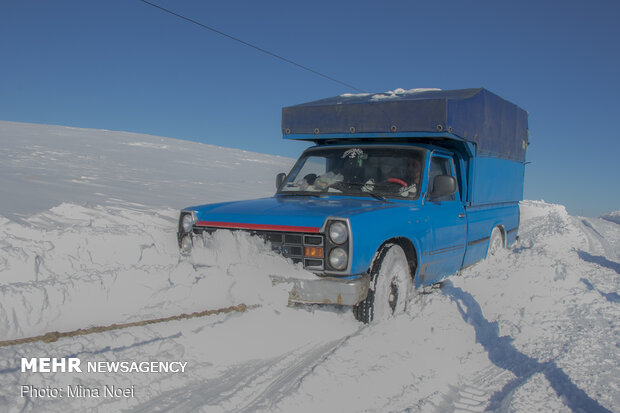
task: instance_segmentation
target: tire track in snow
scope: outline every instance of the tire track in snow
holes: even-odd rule
[[[595,227],[601,224],[600,219],[584,218],[579,219],[575,218],[576,224],[583,232],[587,239],[590,254],[596,254],[603,260],[610,261],[604,257],[619,257],[620,251],[612,245],[609,239]],[[620,264],[616,263],[615,271],[620,273]],[[607,225],[618,225],[611,223],[604,223]]]
[[[132,412],[156,412],[165,411],[176,412],[217,410],[219,412],[251,412],[263,409],[268,411],[280,400],[300,385],[302,379],[350,337],[345,338],[315,345],[304,346],[272,359],[256,360],[233,366],[212,379],[204,380],[165,392],[148,402],[136,407]]]
[[[493,365],[482,370],[474,376],[468,379],[466,383],[456,386],[451,385],[449,391],[443,395],[443,402],[439,404],[437,410],[446,413],[456,413],[479,412],[485,411],[489,405],[492,396],[496,390],[515,377],[511,372]]]
[[[577,250],[578,257],[583,261],[614,272],[620,275],[620,263],[605,257],[619,257],[611,241],[604,235],[596,229],[596,225],[604,225],[600,228],[602,232],[605,225],[616,229],[616,224],[603,222],[599,219],[583,218],[576,222],[587,238],[588,248],[589,251]],[[617,276],[609,273],[609,271],[602,273],[596,269],[592,269],[579,280],[591,291],[596,291],[609,302],[614,303],[620,302],[620,296],[617,291],[605,292],[604,290],[617,289]]]

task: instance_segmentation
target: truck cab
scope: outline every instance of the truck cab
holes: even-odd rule
[[[264,239],[277,251],[316,275],[315,279],[294,280],[289,297],[290,302],[350,305],[357,319],[364,322],[385,318],[404,310],[413,287],[433,284],[515,241],[519,223],[518,201],[522,199],[527,120],[521,119],[525,111],[483,89],[468,89],[455,91],[411,92],[389,100],[367,95],[343,96],[282,109],[284,138],[311,140],[316,144],[305,151],[289,172],[277,174],[275,195],[269,198],[189,207],[180,212],[178,239],[182,252],[188,253],[200,239],[217,230],[247,231]],[[506,108],[511,109],[512,130],[503,124],[489,140],[488,126],[506,121]],[[486,115],[473,120],[463,114],[476,115]],[[515,142],[520,139],[521,152]]]

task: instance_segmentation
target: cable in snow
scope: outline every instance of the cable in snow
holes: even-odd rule
[[[179,315],[161,318],[132,322],[121,324],[113,324],[106,326],[100,326],[66,332],[49,332],[43,335],[32,337],[2,341],[0,341],[0,347],[5,347],[41,341],[46,343],[55,342],[60,338],[91,334],[127,328],[167,322],[185,319],[237,312],[243,312],[260,307],[260,305],[249,305],[242,304],[211,310],[207,310],[200,312],[196,312],[189,314],[184,313]]]
[[[146,4],[161,10],[167,13],[194,24],[225,37],[257,50],[261,52],[310,72],[317,75],[362,93],[368,93],[363,90],[317,71],[286,58],[254,45],[250,43],[230,35],[192,19],[145,0],[138,0]]]

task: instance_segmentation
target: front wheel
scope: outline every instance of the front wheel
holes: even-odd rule
[[[397,245],[389,245],[382,248],[371,270],[371,277],[370,286],[367,297],[352,309],[357,320],[366,323],[383,320],[405,311],[411,287],[411,276],[407,258],[402,248]]]

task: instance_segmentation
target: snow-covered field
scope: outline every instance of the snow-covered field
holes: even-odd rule
[[[187,259],[179,257],[175,234],[178,208],[194,204],[272,195],[276,172],[287,171],[294,160],[170,139],[127,133],[0,122],[0,341],[35,336],[47,333],[171,316],[238,304],[257,305],[246,311],[175,321],[41,342],[0,347],[0,412],[132,411],[275,412],[469,412],[484,411],[519,412],[620,412],[620,226],[615,212],[602,219],[568,216],[563,206],[536,201],[523,201],[520,240],[515,246],[446,280],[440,287],[416,292],[405,313],[382,323],[366,326],[355,321],[351,313],[337,307],[286,307],[286,285],[271,286],[270,276],[305,276],[304,271],[271,252],[262,243],[243,234],[217,233],[209,249],[197,250]],[[139,372],[21,373],[21,357],[75,357],[82,361],[175,362],[187,363],[182,373]],[[100,397],[67,395],[67,385],[74,389],[101,389]],[[60,397],[34,397],[29,386],[35,389],[60,388]],[[102,393],[105,386],[131,389],[130,396],[110,397]]]

